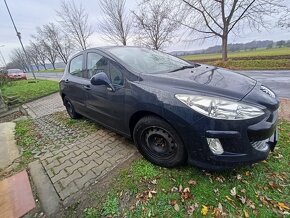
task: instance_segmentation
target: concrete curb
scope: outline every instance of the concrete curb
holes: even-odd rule
[[[57,213],[60,210],[61,206],[61,202],[58,195],[55,190],[49,178],[41,164],[39,160],[36,160],[28,165],[31,177],[36,188],[40,203],[43,210],[48,217],[53,217],[53,214]]]

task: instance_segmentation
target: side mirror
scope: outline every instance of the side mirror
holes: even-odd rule
[[[108,90],[113,91],[115,91],[115,89],[111,82],[106,73],[102,72],[95,74],[90,80],[91,84],[94,85],[104,85],[108,87]]]

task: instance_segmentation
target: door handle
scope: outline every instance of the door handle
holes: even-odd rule
[[[91,87],[88,85],[84,85],[83,88],[87,90],[91,90]]]
[[[69,83],[69,80],[67,79],[63,82],[68,83]]]

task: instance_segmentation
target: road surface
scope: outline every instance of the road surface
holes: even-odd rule
[[[290,70],[285,70],[281,71],[237,71],[240,73],[246,75],[255,79],[261,82],[265,85],[272,89],[279,97],[288,98],[290,99]],[[63,74],[63,72],[56,73],[50,72],[52,73],[35,73],[37,78],[47,79],[60,80]],[[32,75],[30,73],[29,78],[32,78]]]

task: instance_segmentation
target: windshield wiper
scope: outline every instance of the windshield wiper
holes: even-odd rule
[[[196,64],[194,65],[186,65],[179,68],[175,69],[169,72],[174,72],[186,69],[195,68],[199,66],[201,66]]]

